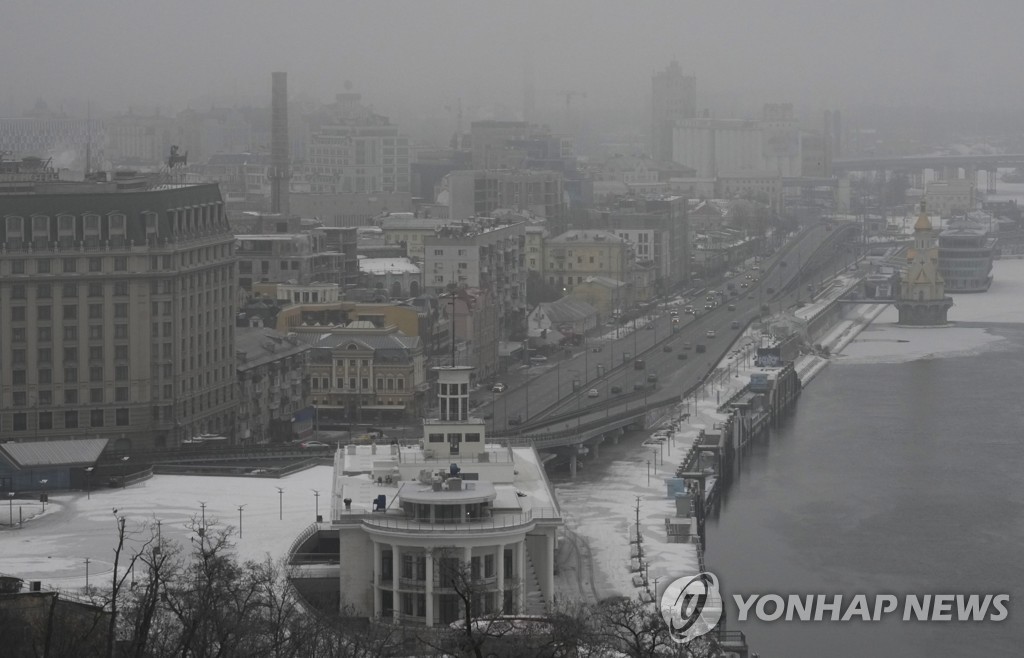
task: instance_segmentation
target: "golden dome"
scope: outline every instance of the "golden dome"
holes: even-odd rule
[[[929,218],[927,214],[921,213],[918,218],[914,226],[914,231],[928,231],[932,230],[932,225]]]

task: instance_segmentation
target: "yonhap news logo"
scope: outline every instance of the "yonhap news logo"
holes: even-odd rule
[[[877,622],[890,618],[908,622],[1002,622],[1009,618],[1011,597],[1008,593],[966,594],[910,594],[899,596],[892,594],[865,595],[821,594],[759,594],[732,594],[737,613],[733,616],[737,621],[786,622]],[[674,641],[685,644],[714,630],[723,617],[723,605],[718,578],[710,572],[702,572],[695,575],[678,578],[667,586],[660,599],[660,612]]]
[[[674,641],[685,644],[712,631],[722,618],[722,600],[716,576],[709,572],[702,572],[692,576],[679,578],[668,585],[662,595],[660,603],[660,612],[668,627],[670,635]]]

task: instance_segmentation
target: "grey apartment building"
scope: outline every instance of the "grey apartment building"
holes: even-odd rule
[[[217,185],[154,185],[142,178],[121,177],[105,181],[41,183],[28,193],[0,194],[0,441],[106,437],[121,450],[174,447],[191,436],[208,433],[234,438],[235,396],[234,299],[237,283],[232,236]]]

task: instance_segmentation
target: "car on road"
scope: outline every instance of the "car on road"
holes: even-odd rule
[[[646,440],[641,444],[646,447],[659,447],[661,446],[661,442],[656,441],[649,439]]]
[[[639,381],[634,384],[633,388],[635,391],[639,391],[645,389],[646,385],[643,381]]]
[[[504,392],[507,388],[505,384],[500,382],[496,382],[491,388],[491,391],[495,393],[500,393]]]
[[[690,342],[684,342],[682,346],[683,351],[684,350],[690,350],[692,346]]]
[[[673,351],[673,348],[671,346],[667,345],[663,347],[663,352],[668,353],[669,353]]]
[[[753,265],[751,269],[754,271],[759,271],[760,269],[761,268],[757,265]],[[783,264],[784,266],[784,263]]]
[[[770,295],[775,293],[775,289],[772,287],[768,287],[766,290],[767,294],[769,294]]]
[[[749,287],[748,283],[746,282],[742,282],[741,284],[741,288],[746,289]]]
[[[703,344],[697,344],[695,352],[700,353],[705,353],[706,351],[706,346]]]
[[[656,373],[649,373],[646,378],[649,383],[654,383],[658,381],[658,377]]]
[[[658,441],[667,441],[670,437],[669,431],[663,430],[658,430],[651,434],[650,439]]]
[[[300,447],[305,448],[310,448],[314,449],[323,448],[327,448],[331,447],[328,444],[317,441],[308,441],[300,443]]]
[[[540,355],[530,356],[530,362],[534,364],[542,364],[547,362],[548,358],[544,356]]]
[[[596,346],[592,348],[592,352],[597,353],[602,352],[603,348],[602,346]]]
[[[729,304],[727,308],[730,311],[735,311],[736,309],[736,308],[735,304]]]
[[[731,329],[739,329],[740,325],[739,321],[735,320],[733,320],[730,324]]]
[[[610,393],[613,394],[621,394],[623,389],[619,386],[612,386],[610,389]]]
[[[587,393],[587,397],[590,398],[595,398],[599,397],[599,393],[598,389],[594,388],[591,388]]]
[[[682,352],[677,355],[677,359],[680,360],[685,360],[689,357],[688,356],[685,352]]]
[[[706,338],[715,338],[716,336],[716,331],[713,329],[708,329],[705,334]]]
[[[647,330],[652,330],[656,327],[655,326],[653,322],[649,323],[648,323],[645,328]]]

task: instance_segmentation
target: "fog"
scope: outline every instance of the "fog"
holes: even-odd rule
[[[467,2],[449,0],[378,2],[247,0],[152,2],[92,0],[88,2],[6,2],[3,9],[0,54],[6,63],[0,97],[0,115],[17,115],[39,99],[77,111],[85,100],[106,111],[199,108],[217,104],[269,104],[269,72],[287,70],[291,97],[328,101],[349,81],[372,104],[393,117],[444,114],[460,98],[467,118],[516,113],[521,109],[525,63],[532,58],[539,110],[562,107],[567,89],[587,93],[572,100],[577,109],[635,109],[642,118],[652,73],[677,58],[685,71],[697,75],[699,106],[722,116],[752,116],[763,102],[792,101],[805,112],[856,104],[938,106],[962,109],[1024,106],[1024,90],[1017,84],[1018,30],[1024,18],[1024,5],[1019,0],[936,3],[919,0],[780,0],[772,2],[596,1],[590,0]]]

